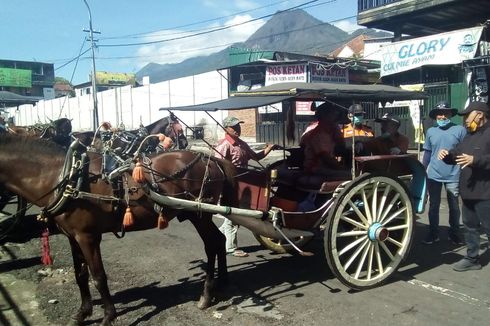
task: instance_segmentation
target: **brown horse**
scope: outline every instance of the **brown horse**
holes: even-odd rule
[[[185,149],[189,144],[178,119],[172,114],[145,126],[141,125],[139,129],[127,131],[119,130],[116,128],[99,132],[95,140],[100,139],[105,140],[117,138],[116,144],[112,147],[115,148],[120,145],[128,152],[134,152],[134,151],[144,137],[150,134],[163,134],[171,138],[174,145],[173,149]],[[91,145],[94,141],[94,131],[86,131],[84,132],[77,132],[73,133],[73,138],[79,139],[81,143],[87,146]],[[159,142],[157,141],[152,145],[156,146]],[[151,144],[155,140],[150,140]]]
[[[62,146],[66,148],[70,145],[71,140],[70,136],[72,129],[71,120],[67,118],[59,118],[61,119],[54,120],[49,123],[42,124],[40,123],[29,126],[21,126],[9,125],[7,131],[11,134],[38,138],[49,139]]]
[[[101,179],[101,154],[88,152],[89,163],[82,163],[81,170],[88,170],[88,176],[80,182],[81,186],[62,206],[56,213],[46,214],[69,239],[74,263],[75,274],[81,297],[81,305],[74,318],[78,324],[92,313],[93,306],[89,286],[89,271],[101,296],[104,309],[104,316],[101,325],[109,325],[116,317],[116,312],[109,290],[100,250],[100,244],[103,232],[120,232],[125,209],[130,206],[135,222],[129,230],[143,230],[157,226],[158,213],[155,211],[153,202],[149,200],[142,186],[133,181],[128,172],[121,172],[116,183]],[[68,194],[66,185],[70,180],[64,177],[66,151],[57,145],[42,139],[6,135],[0,137],[0,182],[8,189],[40,207],[56,207],[55,203],[61,194]],[[221,193],[228,194],[221,199],[224,205],[236,206],[236,198],[233,177],[235,172],[234,168],[229,162],[213,158],[207,159],[201,154],[188,151],[175,151],[161,154],[151,159],[152,173],[146,173],[147,181],[168,195],[184,198],[191,198],[213,203],[217,202]],[[176,216],[190,220],[203,240],[208,261],[204,289],[197,307],[204,308],[210,306],[213,298],[216,256],[218,260],[218,285],[227,281],[225,238],[212,221],[210,214],[187,213],[162,207],[163,212],[168,220]],[[123,184],[125,189],[113,189],[113,183]]]

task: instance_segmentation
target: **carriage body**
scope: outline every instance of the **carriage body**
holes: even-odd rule
[[[423,212],[427,198],[425,169],[414,155],[386,155],[360,157],[356,158],[357,174],[352,180],[327,180],[319,183],[314,176],[307,176],[292,167],[294,176],[277,173],[277,168],[282,169],[287,165],[285,161],[276,163],[272,167],[261,172],[254,170],[245,171],[241,170],[237,177],[241,208],[247,208],[253,210],[279,210],[279,221],[276,214],[270,214],[265,223],[280,225],[285,234],[279,234],[271,237],[271,233],[263,234],[259,228],[251,229],[258,241],[267,248],[278,253],[292,253],[304,247],[314,236],[324,232],[324,245],[327,261],[331,269],[340,281],[351,288],[364,289],[376,286],[385,281],[396,270],[408,253],[412,242],[416,215]]]

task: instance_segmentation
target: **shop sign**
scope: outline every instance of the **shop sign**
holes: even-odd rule
[[[315,83],[341,83],[348,84],[349,80],[348,69],[340,67],[334,64],[324,64],[310,63],[310,82]]]
[[[475,27],[418,38],[408,40],[394,43],[384,46],[380,49],[381,55],[381,77],[409,70],[426,65],[440,65],[457,64],[465,60],[473,58],[477,50],[483,27]]]
[[[271,85],[279,83],[292,82],[307,82],[307,73],[306,64],[299,63],[301,64],[270,65],[266,67],[265,86]]]

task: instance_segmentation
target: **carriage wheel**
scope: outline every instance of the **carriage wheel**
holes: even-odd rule
[[[260,244],[266,248],[274,252],[282,254],[285,253],[295,253],[296,251],[286,240],[282,239],[276,239],[267,237],[254,233],[255,237]],[[290,239],[297,247],[301,249],[303,247],[313,238],[309,237],[300,236],[300,237]]]
[[[397,179],[382,173],[372,174],[367,173],[355,179],[342,190],[329,213],[324,240],[326,257],[329,267],[338,279],[344,284],[354,289],[366,289],[379,285],[395,272],[408,253],[411,245],[415,221],[413,207],[406,186]]]
[[[4,190],[0,195],[0,241],[7,237],[8,235],[12,233],[19,224],[26,213],[27,202],[23,197],[15,195],[11,193]]]

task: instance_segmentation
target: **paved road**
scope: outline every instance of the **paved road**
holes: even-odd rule
[[[323,252],[321,239],[316,239],[308,247],[316,256],[305,257],[274,254],[260,247],[248,230],[241,228],[239,232],[240,246],[251,254],[246,258],[229,257],[228,262],[232,284],[228,297],[206,311],[199,311],[195,306],[200,291],[204,253],[201,242],[190,223],[173,221],[166,231],[152,230],[128,234],[124,240],[118,240],[109,234],[103,238],[103,250],[110,286],[123,321],[120,325],[192,325],[282,325],[286,324],[307,325],[487,325],[490,317],[490,280],[489,251],[483,254],[484,270],[461,273],[453,272],[450,265],[459,259],[465,247],[454,247],[444,240],[433,246],[425,246],[419,243],[425,235],[424,215],[417,225],[414,245],[406,263],[388,284],[368,291],[358,292],[348,290],[337,281],[327,267]],[[65,302],[68,296],[76,298],[77,290],[71,277],[27,284],[20,284],[22,291],[17,289],[14,284],[25,282],[28,263],[13,270],[8,269],[9,261],[5,256],[5,250],[22,254],[24,249],[12,250],[16,246],[30,245],[26,243],[3,247],[4,260],[1,264],[0,316],[15,317],[14,325],[23,325],[23,320],[34,325],[62,325],[67,315],[77,308],[72,301]],[[64,239],[52,244],[58,273],[70,270],[70,259],[60,251],[68,245]],[[100,320],[102,308],[97,305],[91,322]],[[35,259],[32,255],[15,257],[29,263]],[[47,299],[56,299],[58,304],[48,304]]]

